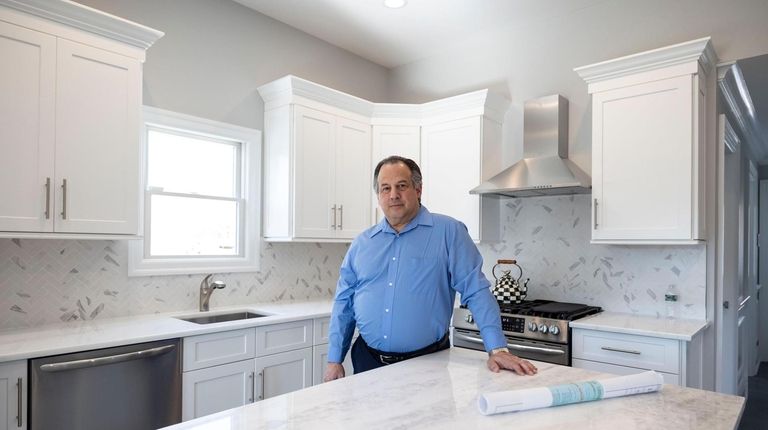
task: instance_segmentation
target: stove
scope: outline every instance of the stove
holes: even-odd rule
[[[516,304],[500,304],[502,330],[507,339],[508,346],[513,353],[523,358],[565,365],[571,365],[571,332],[568,322],[603,311],[600,307],[544,300],[531,300]],[[463,306],[455,310],[453,317],[453,346],[481,350],[485,350],[478,328],[470,311]]]

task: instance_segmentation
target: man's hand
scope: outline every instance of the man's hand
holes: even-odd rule
[[[488,369],[496,373],[503,369],[511,370],[520,375],[533,375],[537,373],[537,369],[533,364],[510,353],[505,351],[501,351],[495,353],[490,356],[487,362]]]
[[[338,363],[328,363],[325,373],[324,378],[324,382],[328,382],[333,380],[342,378],[346,375],[342,364]]]

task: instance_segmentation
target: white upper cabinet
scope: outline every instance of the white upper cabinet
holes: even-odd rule
[[[140,205],[140,146],[141,68],[146,50],[162,33],[71,2],[6,1],[0,2],[0,56],[4,59],[0,68],[0,115],[2,119],[0,137],[0,235],[7,237],[85,237],[89,234],[102,235],[135,235],[139,233]]]
[[[265,102],[265,176],[264,225],[265,239],[269,241],[328,241],[347,242],[382,218],[373,189],[373,172],[376,164],[387,156],[398,155],[412,159],[421,165],[424,175],[424,203],[430,210],[452,216],[466,223],[475,241],[499,239],[499,199],[468,195],[470,189],[501,170],[501,125],[508,102],[483,90],[423,104],[380,104],[371,102],[292,76],[287,76],[259,87],[259,91]]]
[[[705,118],[709,103],[708,92],[714,85],[713,66],[716,58],[708,39],[706,38],[575,69],[588,83],[588,90],[592,97],[592,179],[593,183],[592,218],[592,243],[643,244],[687,244],[698,243],[706,238],[705,202],[706,148]]]

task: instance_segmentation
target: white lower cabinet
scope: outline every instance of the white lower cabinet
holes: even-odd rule
[[[259,357],[256,361],[256,400],[262,400],[308,387],[312,385],[312,347]]]
[[[653,370],[660,373],[666,383],[697,388],[701,388],[701,367],[696,350],[701,348],[701,336],[696,336],[690,341],[683,340],[605,331],[573,328],[572,333],[572,367],[622,375],[637,373],[649,370]]]
[[[27,377],[27,364],[26,360],[0,364],[0,430],[23,430],[27,428],[27,394],[28,390]]]
[[[233,363],[211,367],[183,373],[182,417],[184,421],[254,402],[255,385],[255,367],[254,358]]]

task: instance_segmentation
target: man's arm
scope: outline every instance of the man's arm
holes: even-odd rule
[[[324,377],[325,382],[344,377],[345,375],[342,363],[350,345],[355,325],[353,305],[354,287],[357,279],[354,271],[351,267],[351,262],[355,247],[353,243],[343,261],[340,270],[340,275],[337,285],[333,308],[330,320],[329,337],[328,365]]]

